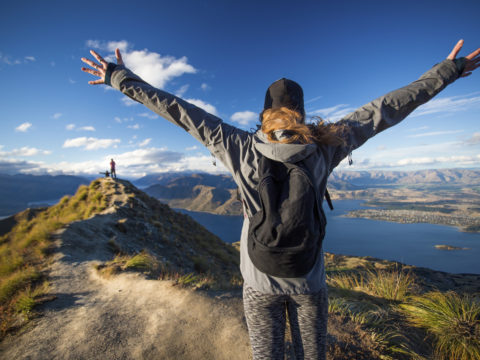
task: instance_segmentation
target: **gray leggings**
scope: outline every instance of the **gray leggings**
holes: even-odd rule
[[[328,303],[327,289],[315,294],[305,295],[272,295],[260,293],[245,285],[243,289],[243,296],[244,308],[254,360],[284,360],[284,341],[287,313],[289,318],[292,340],[296,359],[326,359],[326,346]]]

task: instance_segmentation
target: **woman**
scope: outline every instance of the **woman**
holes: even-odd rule
[[[247,241],[250,216],[260,209],[259,196],[257,191],[259,159],[263,157],[282,162],[302,162],[312,173],[320,204],[324,195],[328,176],[341,160],[371,137],[402,120],[416,108],[430,99],[458,78],[467,76],[480,66],[480,48],[464,58],[455,59],[463,44],[461,39],[446,59],[435,66],[412,84],[387,94],[360,108],[333,125],[306,125],[302,90],[299,85],[289,79],[281,79],[272,84],[267,91],[264,109],[261,115],[261,128],[252,134],[222,122],[219,118],[173,95],[151,86],[125,67],[119,49],[115,52],[118,65],[108,63],[92,49],[91,54],[98,60],[98,64],[85,58],[81,60],[91,66],[82,70],[100,78],[88,83],[110,85],[187,131],[206,146],[230,171],[239,188],[246,214],[241,237],[241,272],[244,279],[244,307],[254,359],[283,359],[286,313],[290,321],[295,354],[298,359],[324,359],[326,350],[327,316],[328,304],[323,255],[321,248],[307,273],[296,277],[276,277],[260,271],[252,262],[248,254]]]

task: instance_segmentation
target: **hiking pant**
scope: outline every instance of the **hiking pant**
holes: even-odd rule
[[[288,314],[294,351],[296,359],[326,359],[326,346],[328,303],[327,289],[315,294],[302,295],[278,295],[262,294],[244,284],[243,293],[244,308],[254,360],[284,360],[286,316]]]

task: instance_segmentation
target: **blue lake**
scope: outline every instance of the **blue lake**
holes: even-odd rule
[[[453,273],[471,273],[480,274],[480,234],[459,232],[455,227],[427,224],[402,224],[390,222],[364,219],[343,217],[348,211],[363,208],[360,201],[352,200],[334,201],[335,211],[330,211],[327,207],[325,211],[328,222],[324,246],[325,251],[340,254],[359,256],[371,256],[377,258],[398,261],[407,264]],[[176,209],[189,215],[223,240],[230,243],[239,241],[243,218],[238,216],[224,216]],[[470,249],[449,251],[436,249],[434,245],[449,245]]]

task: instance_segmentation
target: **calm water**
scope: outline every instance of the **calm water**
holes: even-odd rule
[[[340,254],[360,256],[370,256],[383,259],[399,261],[403,263],[454,273],[475,273],[480,274],[480,233],[463,233],[453,227],[428,224],[402,224],[373,220],[342,217],[347,211],[362,208],[360,200],[334,201],[335,211],[325,210],[328,222],[326,237],[324,241],[324,249],[329,252]],[[228,243],[239,241],[243,217],[217,215],[179,210],[189,215],[212,232]],[[435,249],[434,245],[443,245],[442,244],[470,249],[449,251]]]

